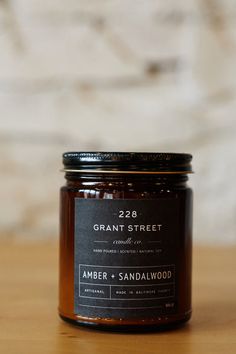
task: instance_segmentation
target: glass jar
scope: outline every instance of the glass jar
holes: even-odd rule
[[[74,324],[92,326],[100,329],[121,330],[141,330],[165,328],[185,322],[191,318],[192,213],[192,191],[187,185],[187,174],[192,172],[191,165],[192,156],[188,154],[166,153],[97,152],[66,152],[63,156],[66,185],[61,188],[60,211],[60,255],[59,312],[61,318]]]

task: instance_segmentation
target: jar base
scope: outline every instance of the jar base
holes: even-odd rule
[[[84,320],[77,320],[66,317],[59,313],[60,318],[66,322],[72,325],[81,327],[85,327],[101,331],[118,332],[140,333],[143,332],[159,332],[163,331],[174,330],[184,326],[191,318],[191,310],[179,319],[174,320],[171,322],[159,324],[158,323],[152,324],[119,324],[121,325],[115,324],[101,324],[96,322],[92,322]]]

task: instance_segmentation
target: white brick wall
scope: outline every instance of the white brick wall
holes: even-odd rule
[[[181,151],[193,153],[196,174],[190,179],[195,191],[195,240],[199,242],[224,243],[236,243],[236,170],[234,164],[236,157],[235,133],[236,91],[235,70],[236,48],[236,8],[234,0],[146,1],[142,0],[89,0],[45,1],[31,0],[1,0],[0,6],[0,162],[2,209],[0,215],[0,236],[35,238],[55,237],[57,233],[58,215],[58,190],[63,181],[63,175],[58,172],[61,166],[61,152],[68,150],[92,150]]]

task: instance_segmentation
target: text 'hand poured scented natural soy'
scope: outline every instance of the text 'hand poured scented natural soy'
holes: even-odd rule
[[[63,319],[75,324],[88,325],[103,329],[120,330],[143,330],[167,327],[187,321],[191,315],[192,212],[192,190],[187,186],[188,174],[192,172],[191,163],[192,156],[188,154],[172,153],[95,152],[68,152],[63,155],[63,159],[66,183],[61,189],[60,222],[60,288],[59,313]]]

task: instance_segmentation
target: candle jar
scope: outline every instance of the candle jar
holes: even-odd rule
[[[99,329],[118,330],[144,330],[165,328],[185,322],[191,318],[192,211],[192,190],[187,186],[188,174],[192,172],[191,165],[192,156],[188,154],[170,153],[92,152],[68,152],[63,154],[63,159],[66,184],[61,188],[60,201],[60,265],[59,288],[59,313],[61,318],[74,324],[92,326]]]

